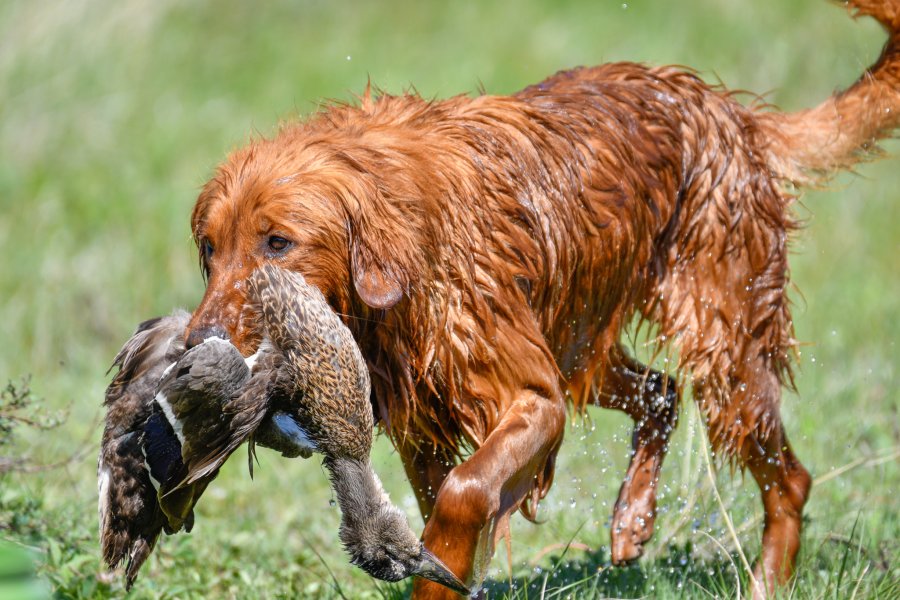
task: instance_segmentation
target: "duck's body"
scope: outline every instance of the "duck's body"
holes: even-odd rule
[[[171,316],[151,320],[142,324],[116,357],[114,363],[119,369],[106,393],[107,414],[98,467],[101,547],[104,559],[111,568],[126,560],[126,586],[130,588],[140,567],[149,555],[162,531],[171,534],[194,527],[193,509],[208,484],[217,475],[217,468],[209,470],[189,483],[185,482],[196,461],[218,447],[236,425],[223,412],[247,386],[251,373],[243,358],[232,345],[222,340],[212,340],[186,351],[181,335],[189,317],[188,313],[179,312]],[[257,393],[257,403],[264,412],[264,399]]]

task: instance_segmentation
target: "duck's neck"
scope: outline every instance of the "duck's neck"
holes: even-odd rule
[[[386,581],[397,581],[413,575],[427,578],[464,595],[470,595],[467,586],[437,558],[427,550],[410,527],[405,514],[391,503],[378,478],[371,467],[368,458],[360,459],[326,457],[325,465],[330,474],[342,513],[340,537],[354,564],[360,567],[373,576]]]
[[[386,513],[400,512],[392,504],[377,475],[371,467],[368,459],[326,457],[324,463],[329,472],[333,487],[342,513],[340,540],[351,550],[351,546],[358,541],[355,534],[374,525]]]

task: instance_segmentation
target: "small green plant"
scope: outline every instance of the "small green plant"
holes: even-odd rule
[[[27,461],[22,457],[12,455],[14,436],[18,425],[41,430],[46,430],[56,428],[64,422],[64,417],[60,414],[51,414],[44,409],[42,401],[34,396],[30,384],[30,376],[25,376],[20,379],[19,384],[9,381],[0,393],[0,474],[15,470],[28,468]]]
[[[96,596],[102,584],[91,567],[97,561],[90,534],[70,508],[47,510],[42,497],[29,493],[28,486],[15,485],[35,472],[59,468],[69,461],[51,465],[34,464],[27,456],[19,454],[18,438],[25,428],[45,432],[66,423],[64,414],[47,411],[42,400],[32,392],[30,376],[24,376],[16,383],[9,381],[0,393],[0,545],[4,566],[16,565],[15,571],[7,573],[4,585],[15,583],[18,587],[0,587],[0,597],[46,598],[47,583],[65,597],[91,598]],[[33,556],[40,565],[35,571],[30,564]],[[15,545],[4,541],[5,537],[15,540]],[[14,595],[2,595],[10,591],[14,589]],[[40,576],[45,577],[49,582],[41,581]]]

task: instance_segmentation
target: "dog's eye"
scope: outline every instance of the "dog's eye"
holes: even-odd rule
[[[210,259],[214,250],[212,244],[207,239],[203,238],[200,243],[200,265],[204,280],[208,281],[210,274]]]
[[[268,248],[272,251],[278,253],[282,252],[288,249],[292,244],[290,241],[282,237],[273,235],[268,238]]]

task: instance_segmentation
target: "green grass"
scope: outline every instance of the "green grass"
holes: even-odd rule
[[[692,2],[598,1],[460,3],[315,1],[269,3],[81,0],[63,3],[6,0],[0,8],[0,384],[32,374],[31,386],[51,417],[62,411],[66,424],[48,431],[19,426],[13,448],[0,448],[52,469],[0,476],[0,563],[33,557],[38,575],[62,597],[99,598],[122,595],[120,581],[103,575],[96,536],[95,460],[106,366],[138,320],[198,303],[203,291],[187,221],[196,192],[225,153],[257,133],[271,133],[279,120],[310,112],[321,98],[349,99],[370,80],[392,92],[413,86],[427,98],[485,89],[505,94],[567,66],[622,59],[691,65],[709,79],[761,93],[788,110],[808,106],[850,82],[875,58],[884,36],[872,22],[855,23],[824,0],[758,3],[706,0]],[[821,483],[812,490],[797,581],[784,595],[795,598],[900,597],[900,423],[897,378],[900,326],[900,170],[892,157],[837,180],[830,191],[807,194],[798,210],[809,224],[794,240],[795,319],[802,350],[799,394],[785,396],[783,411],[796,452]],[[725,524],[730,517],[750,560],[759,549],[760,507],[754,483],[722,473],[717,482],[727,512],[715,502],[700,446],[705,438],[694,407],[686,408],[663,474],[659,528],[645,558],[630,568],[611,568],[608,557],[609,515],[628,459],[629,423],[618,413],[594,411],[568,429],[555,484],[542,506],[540,527],[514,518],[512,566],[500,546],[486,584],[490,598],[635,597],[735,597],[749,585]],[[403,597],[409,588],[376,583],[349,566],[337,543],[338,514],[319,461],[288,461],[263,453],[255,482],[248,479],[243,460],[232,460],[201,502],[195,533],[165,538],[139,578],[133,598]],[[421,525],[398,458],[382,438],[374,462],[393,498]],[[0,598],[23,596],[5,584],[0,567]]]

